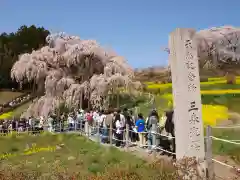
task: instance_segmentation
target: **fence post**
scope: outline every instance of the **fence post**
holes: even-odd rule
[[[100,143],[101,142],[100,139],[100,124],[101,123],[97,122],[97,142]]]
[[[111,146],[112,146],[112,142],[113,130],[112,125],[113,125],[111,121],[110,125],[109,136],[110,139],[109,140]]]
[[[214,165],[213,161],[212,160],[212,137],[211,139],[212,134],[212,130],[211,126],[207,126],[206,133],[207,137],[206,135],[206,161],[207,165],[206,174],[208,180],[215,180]]]
[[[129,124],[126,124],[126,137],[125,135],[126,139],[126,147],[128,151],[129,145]]]
[[[75,120],[75,128],[74,126],[75,129],[75,133],[77,130],[77,120]]]
[[[85,133],[84,133],[89,139],[89,132],[88,121],[85,121]]]
[[[152,129],[151,133],[152,135],[152,149],[155,156],[157,154],[155,153],[156,151],[156,127],[157,129],[156,124],[152,124]]]
[[[60,128],[59,132],[62,132],[62,121],[60,119],[59,123],[60,123],[59,129]]]
[[[18,136],[18,125],[19,121],[16,121],[16,133]]]
[[[79,123],[80,123],[80,127],[79,128],[81,136],[82,134],[82,124],[83,126],[82,118]]]

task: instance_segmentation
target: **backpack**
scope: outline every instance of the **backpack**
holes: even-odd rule
[[[102,122],[100,124],[101,129],[105,123],[106,116],[104,116]],[[101,119],[101,116],[100,117]]]
[[[173,121],[173,111],[168,112],[166,113],[167,119],[166,118],[165,128],[166,132],[171,133],[174,138],[175,135],[174,131],[175,129],[175,125]]]
[[[156,124],[157,126],[158,120],[156,116],[150,116],[148,120],[147,125],[148,130],[150,130],[152,126],[152,124]]]
[[[120,122],[120,114],[117,114],[113,120],[112,124],[113,122],[113,127],[112,125],[113,129],[116,129],[116,121],[119,120]]]
[[[93,120],[93,116],[89,114],[87,116],[87,120],[90,124]]]

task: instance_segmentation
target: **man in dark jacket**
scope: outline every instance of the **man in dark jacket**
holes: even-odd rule
[[[165,125],[165,129],[167,133],[170,133],[173,138],[172,141],[173,154],[174,153],[176,152],[175,137],[175,128],[174,119],[173,114],[174,116],[174,111],[170,111],[166,112],[166,117],[167,117]],[[174,155],[173,157],[175,158],[176,156]]]

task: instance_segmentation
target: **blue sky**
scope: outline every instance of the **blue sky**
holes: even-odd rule
[[[95,39],[105,46],[110,47],[119,54],[124,56],[133,67],[144,67],[156,65],[166,65],[168,58],[167,53],[162,51],[162,47],[167,46],[169,33],[178,27],[201,29],[217,26],[228,25],[239,26],[240,22],[238,19],[240,15],[240,0],[234,0],[229,1],[223,0],[145,0],[123,0],[119,1],[109,0],[57,0],[43,0],[39,1],[27,0],[0,0],[0,32],[11,32],[16,31],[22,24],[30,25],[34,24],[40,26],[44,26],[45,28],[54,32],[63,31],[70,34],[78,35],[84,39]]]

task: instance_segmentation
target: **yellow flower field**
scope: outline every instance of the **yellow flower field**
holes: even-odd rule
[[[230,89],[226,90],[222,89],[224,90],[203,90],[202,89],[201,94],[206,95],[213,95],[228,94],[240,94],[240,89]]]
[[[228,90],[202,90],[200,91],[202,95],[219,95],[230,94],[234,94],[232,95],[236,94],[240,94],[240,88],[239,90],[237,89],[233,90],[235,89],[230,89]],[[172,97],[173,97],[171,93],[166,93],[161,96],[168,99],[172,99]]]
[[[209,125],[214,126],[221,121],[229,119],[228,118],[228,108],[224,106],[218,105],[203,105],[202,108],[202,118],[204,122],[204,125]]]
[[[146,83],[148,89],[163,89],[161,90],[167,89],[172,87],[172,83],[160,84],[152,82],[145,82],[145,85]],[[226,84],[227,82],[227,80],[225,79],[218,79],[220,80],[216,80],[214,81],[212,80],[204,82],[200,82],[201,85],[207,85],[222,84]],[[236,79],[236,84],[240,84],[240,78],[238,79]]]
[[[1,115],[0,116],[0,120],[11,118],[13,116],[13,112],[7,112],[9,113],[5,113]]]
[[[204,125],[209,125],[214,126],[221,121],[224,120],[228,119],[228,108],[224,106],[218,105],[202,105],[202,118],[204,122]],[[172,98],[172,94],[168,94],[170,93],[160,96],[168,100],[168,107],[172,107],[173,105]]]
[[[161,84],[156,84],[152,83],[154,84],[148,84],[147,87],[149,89],[166,89],[172,87],[172,84],[171,83]]]
[[[226,80],[226,77],[211,77],[207,79],[209,80],[207,81],[213,81]],[[240,79],[240,76],[235,76],[235,77],[237,80]]]

